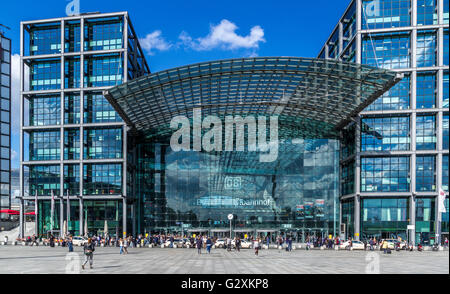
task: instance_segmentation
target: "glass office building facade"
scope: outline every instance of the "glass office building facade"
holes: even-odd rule
[[[10,209],[11,193],[11,168],[10,159],[11,155],[10,148],[11,141],[10,137],[11,133],[11,119],[10,115],[11,105],[11,42],[0,30],[0,127],[1,131],[0,138],[0,147],[1,151],[0,158],[0,210]],[[0,219],[7,219],[8,215],[4,214],[0,214]]]
[[[74,234],[84,234],[83,226],[87,225],[89,231],[96,232],[103,230],[106,220],[113,234],[122,226],[122,215],[127,215],[125,198],[127,161],[126,124],[102,95],[102,91],[150,72],[127,12],[106,14],[86,14],[78,16],[26,22],[21,23],[22,88],[21,97],[21,161],[20,178],[23,200],[33,201],[38,198],[38,231],[41,236],[52,230],[60,232],[64,220],[68,220],[68,230]],[[54,196],[54,214],[51,220],[51,200]]]
[[[357,121],[347,127],[354,139],[340,147],[354,146],[351,152],[341,153],[341,169],[346,172],[341,174],[341,209],[349,211],[348,205],[352,206],[354,217],[349,223],[345,217],[341,221],[347,225],[347,235],[365,238],[408,237],[417,243],[433,244],[437,232],[437,195],[441,186],[448,195],[448,163],[449,59],[449,0],[356,0],[351,2],[346,11],[321,51],[318,57],[361,63],[404,73],[403,80],[361,112]],[[448,214],[443,214],[442,237],[448,237]],[[415,230],[407,231],[407,225],[415,225]],[[348,172],[349,167],[355,167],[353,173]]]

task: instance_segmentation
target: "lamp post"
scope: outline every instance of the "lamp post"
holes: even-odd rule
[[[233,214],[229,214],[228,217],[228,219],[230,223],[230,240],[232,237],[232,221],[234,217],[234,216]]]

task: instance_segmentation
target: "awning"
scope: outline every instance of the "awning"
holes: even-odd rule
[[[170,132],[169,124],[173,117],[184,115],[191,118],[193,108],[201,108],[204,115],[224,116],[229,115],[278,115],[282,138],[284,133],[290,136],[301,137],[336,137],[338,130],[346,125],[359,113],[404,77],[396,72],[364,65],[333,60],[291,57],[257,57],[253,58],[232,59],[200,63],[166,70],[138,78],[104,92],[105,96],[127,124],[135,130],[160,135]]]

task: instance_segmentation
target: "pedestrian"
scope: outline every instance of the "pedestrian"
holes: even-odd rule
[[[120,254],[123,254],[123,240],[121,237],[119,240]]]
[[[240,252],[241,242],[240,238],[238,237],[235,242],[235,250],[239,252]]]
[[[198,235],[196,243],[198,251],[198,254],[201,254],[201,250],[203,246],[203,243],[201,237],[200,239],[200,235],[199,237]]]
[[[255,251],[255,255],[258,256],[260,244],[260,242],[259,238],[257,238],[254,240],[254,244],[253,244]]]
[[[231,251],[232,243],[232,242],[231,238],[227,238],[227,251]]]
[[[67,241],[69,252],[73,252],[73,241],[72,236],[69,236],[68,239],[68,243]]]
[[[128,250],[127,250],[129,242],[128,238],[124,238],[123,243],[123,250],[125,255],[128,254]]]
[[[93,243],[91,238],[89,238],[87,243],[84,244],[84,250],[85,260],[83,264],[82,263],[82,267],[83,271],[85,268],[85,266],[89,261],[90,267],[91,270],[93,267],[93,253],[95,250],[95,248],[94,243]]]
[[[386,240],[382,240],[382,248],[384,252],[384,254],[386,254],[388,249],[388,242]]]
[[[208,236],[208,238],[206,242],[206,248],[209,255],[211,253],[212,241]]]
[[[449,242],[448,238],[446,236],[444,243],[444,247],[447,248],[448,248]]]

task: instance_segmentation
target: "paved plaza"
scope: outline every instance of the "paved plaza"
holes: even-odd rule
[[[255,256],[253,250],[241,250],[241,252],[228,252],[223,249],[213,249],[210,255],[206,254],[198,255],[195,249],[129,248],[129,255],[119,255],[119,248],[97,248],[94,257],[94,270],[81,270],[80,264],[84,258],[81,247],[76,247],[74,253],[68,254],[67,248],[7,246],[0,246],[0,274],[64,274],[68,273],[97,274],[120,274],[124,273],[153,274],[354,274],[369,273],[396,274],[449,274],[449,251],[433,252],[394,252],[390,255],[385,255],[380,252],[311,250],[297,250],[290,252],[274,249],[260,251],[260,256]]]

